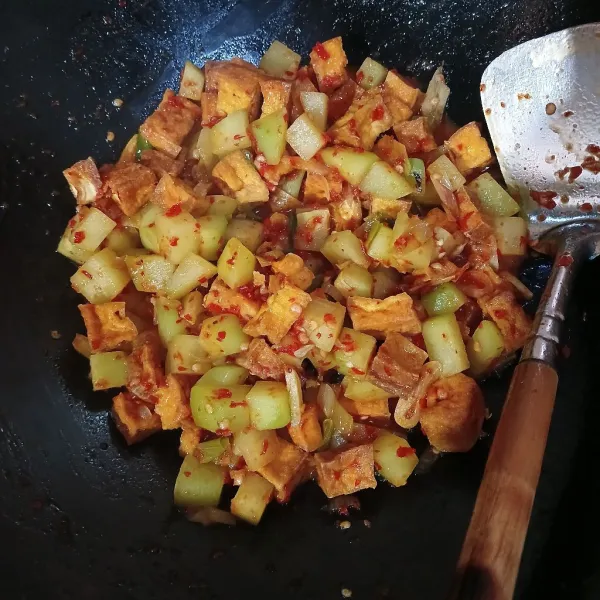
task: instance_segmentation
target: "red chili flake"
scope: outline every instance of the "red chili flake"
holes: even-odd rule
[[[68,223],[68,227],[73,228],[74,228],[76,224],[76,221],[73,217]]]
[[[394,247],[400,250],[404,249],[408,244],[408,237],[404,236],[399,236],[394,242]]]
[[[251,284],[247,284],[238,288],[237,292],[242,295],[249,300],[260,303],[262,303],[265,299],[260,292],[260,288],[255,286]]]
[[[227,334],[226,333],[225,331],[219,331],[217,334],[217,339],[220,343],[221,342],[225,339]]]
[[[179,215],[182,211],[182,209],[181,204],[177,203],[172,206],[165,212],[165,216],[169,217],[173,217]]]
[[[392,374],[392,372],[390,368],[386,365],[383,366],[384,371],[387,376],[391,376]]]
[[[247,402],[244,400],[245,401],[235,402],[231,402],[230,404],[230,408],[233,408],[243,406],[247,406]]]
[[[381,471],[381,465],[379,463],[375,462],[374,461],[374,466],[377,471]]]
[[[385,111],[383,105],[379,104],[372,112],[372,116],[371,114],[372,121],[378,121],[383,119],[385,115]]]
[[[361,481],[361,480],[357,478],[354,482],[354,486],[357,487],[360,485]]]
[[[236,258],[238,254],[237,251],[225,262],[230,265],[234,265],[235,259]]]
[[[213,397],[217,399],[221,399],[230,398],[232,397],[232,393],[229,389],[225,388],[219,388],[213,391]]]
[[[402,458],[416,454],[416,452],[413,448],[400,446],[397,450],[396,453],[399,458]]]
[[[265,453],[267,452],[269,445],[269,443],[267,439],[266,439],[263,441],[261,455],[267,454]]]
[[[595,144],[589,144],[586,148],[586,152],[599,156],[600,156],[600,146]]]
[[[82,269],[81,272],[83,275],[89,279],[91,279],[93,278],[91,274],[86,270]]]
[[[187,369],[183,366],[178,366],[178,371],[184,371]]]
[[[349,370],[355,375],[364,375],[365,373],[365,372],[355,367],[353,367]]]
[[[203,284],[207,282],[207,278],[205,276],[198,278],[198,282],[199,284]]]
[[[583,161],[581,165],[583,169],[585,169],[595,174],[600,173],[600,159],[593,156],[587,156]]]
[[[232,433],[230,429],[226,428],[227,429],[220,429],[215,432],[216,435],[220,437],[226,437],[231,436]]]
[[[82,242],[85,238],[86,237],[85,232],[81,231],[79,231],[74,233],[73,239],[74,243],[78,244]]]
[[[506,319],[508,316],[506,311],[502,309],[498,309],[493,311],[494,316],[498,318],[499,319]]]
[[[179,238],[174,236],[169,239],[169,245],[173,247],[177,246]]]
[[[325,323],[329,325],[335,325],[337,321],[334,315],[330,313],[326,313],[323,318]]]
[[[563,113],[563,116],[567,118],[573,115],[574,113],[573,111],[569,110],[568,110]]]
[[[320,332],[316,332],[318,333],[316,335],[317,339],[321,339],[322,335]]]
[[[350,335],[346,334],[344,336],[340,337],[339,342],[341,344],[342,348],[345,352],[354,352],[357,348],[356,344]]]
[[[323,217],[321,216],[317,216],[312,219],[312,221],[316,224],[321,224],[323,221]]]
[[[243,139],[244,136],[240,134],[237,134],[233,136],[233,140],[238,141],[242,139]]]
[[[333,475],[334,475],[335,480],[339,480],[341,477],[341,472],[339,471],[334,471]]]
[[[235,305],[229,306],[231,307],[224,308],[217,304],[213,303],[209,303],[206,308],[209,312],[215,315],[220,314],[232,314],[240,317],[240,310],[239,306]]]
[[[533,200],[542,206],[547,206],[548,202],[559,195],[555,192],[551,191],[531,191],[530,194]]]
[[[191,471],[185,471],[184,473],[185,477],[190,477],[191,475]]]
[[[566,267],[572,264],[573,263],[573,259],[571,255],[567,254],[562,254],[564,255],[560,256],[557,262],[558,266],[562,266]]]
[[[330,55],[326,48],[324,47],[322,43],[318,42],[314,46],[313,50],[321,60],[328,60],[330,57]]]
[[[364,78],[364,74],[363,72],[359,70],[356,74],[356,81],[359,85],[361,83]]]
[[[590,203],[586,202],[581,205],[580,208],[583,212],[590,212],[593,210],[593,206]]]
[[[568,183],[572,183],[581,175],[583,171],[583,167],[579,166],[569,167],[569,172]]]

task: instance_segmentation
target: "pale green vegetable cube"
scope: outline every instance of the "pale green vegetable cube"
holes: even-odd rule
[[[239,320],[236,315],[221,315],[203,320],[200,336],[201,345],[212,358],[220,358],[238,353],[243,350],[247,349],[251,338],[245,333]]]
[[[373,164],[360,183],[359,188],[364,192],[380,198],[397,199],[408,195],[414,191],[413,186],[389,164],[383,161],[378,161]]]
[[[287,114],[286,110],[282,108],[259,119],[253,122],[250,127],[255,140],[257,151],[263,154],[268,165],[275,165],[279,163],[284,152],[286,144],[287,122]]]
[[[366,297],[372,297],[373,289],[373,275],[365,268],[355,264],[351,264],[344,267],[340,272],[334,283],[337,290],[346,298],[353,296]]]
[[[494,219],[493,227],[497,242],[499,253],[505,256],[522,256],[526,254],[527,249],[528,231],[526,221],[520,217],[498,217]]]
[[[303,181],[307,171],[301,170],[297,170],[283,177],[279,182],[278,187],[285,192],[295,198],[299,197]]]
[[[193,455],[202,463],[209,463],[214,462],[222,456],[230,447],[230,443],[228,438],[219,437],[219,438],[199,443],[196,447]]]
[[[431,360],[441,362],[443,376],[448,377],[469,369],[469,361],[459,325],[454,314],[450,313],[433,317],[424,322],[422,328],[422,333],[427,351]]]
[[[190,324],[195,324],[199,322],[200,317],[204,311],[203,302],[203,294],[196,290],[194,290],[185,295],[182,299],[182,317]]]
[[[92,256],[94,252],[82,248],[71,240],[71,230],[67,228],[60,240],[56,251],[63,256],[71,260],[77,264],[81,265]]]
[[[225,216],[219,215],[207,215],[196,219],[199,227],[198,233],[200,241],[198,253],[205,259],[209,261],[216,261],[220,252],[224,246],[225,240],[224,236],[228,225],[228,220]]]
[[[318,348],[326,352],[331,351],[342,329],[346,311],[345,307],[336,302],[331,302],[325,299],[319,298],[314,298],[308,305],[304,311],[303,315],[303,327],[311,342]]]
[[[363,179],[373,164],[379,160],[378,156],[371,152],[365,152],[350,148],[332,147],[328,147],[323,150],[320,155],[324,163],[331,168],[337,169],[343,178],[353,185],[358,185]]]
[[[208,355],[200,343],[199,337],[195,335],[190,335],[182,334],[172,338],[167,347],[167,354],[165,368],[167,374],[188,374],[197,375],[205,373],[211,368],[212,364]]]
[[[291,419],[291,415],[289,394],[286,385],[280,382],[268,381],[257,381],[247,395],[247,400],[250,411],[250,419],[253,426],[259,430],[279,429],[288,425]]]
[[[237,433],[249,427],[250,423],[250,414],[246,396],[251,386],[239,385],[224,386],[217,384],[207,384],[199,382],[192,389],[190,395],[190,405],[194,421],[198,427],[214,432]]]
[[[212,150],[218,157],[222,157],[236,150],[242,150],[247,148],[251,148],[251,141],[247,133],[249,125],[247,110],[239,110],[231,113],[211,128],[212,140]]]
[[[357,377],[365,375],[368,370],[376,348],[376,339],[370,335],[347,328],[343,328],[333,352],[333,356],[338,369],[342,374]]]
[[[232,289],[236,289],[250,283],[253,279],[253,274],[256,263],[255,255],[249,250],[236,238],[231,238],[227,243],[218,261],[217,267],[219,277]]]
[[[453,282],[446,282],[437,286],[431,291],[422,296],[421,300],[423,305],[429,316],[441,315],[442,314],[454,313],[468,301],[465,295]]]
[[[356,74],[356,81],[363,89],[368,90],[380,85],[385,81],[388,71],[388,69],[376,61],[368,57],[363,62]]]
[[[180,85],[178,95],[195,101],[200,101],[204,88],[205,78],[204,73],[201,68],[198,67],[189,61],[186,61],[181,76]]]
[[[478,376],[489,370],[493,365],[495,360],[500,357],[504,349],[504,341],[501,332],[494,322],[487,320],[483,320],[475,330],[472,337],[467,344],[467,353],[469,358],[471,371],[473,375]]]
[[[239,385],[245,383],[249,373],[245,368],[234,364],[227,364],[213,367],[203,375],[199,381],[202,383],[207,383],[226,386],[235,385]]]
[[[509,217],[518,213],[520,208],[519,205],[497,181],[488,173],[484,173],[471,182],[466,188],[477,196],[481,210],[485,214],[494,217]]]
[[[152,203],[148,203],[135,215],[134,220],[137,225],[141,243],[143,247],[154,253],[159,253],[159,244],[158,237],[155,226],[156,219],[163,214],[162,208]]]
[[[235,453],[242,456],[247,465],[250,470],[255,471],[268,464],[278,456],[279,448],[279,441],[276,433],[272,430],[261,431],[250,428],[237,432],[234,437],[234,449]]]
[[[351,400],[360,401],[372,401],[387,400],[392,396],[389,393],[375,385],[363,379],[359,379],[355,377],[345,376],[342,384],[345,388],[344,395]]]
[[[90,358],[91,378],[94,391],[102,390],[121,387],[126,385],[128,372],[127,361],[127,356],[124,352],[118,351],[92,354]]]
[[[310,118],[313,123],[323,132],[327,126],[328,104],[329,97],[325,94],[320,92],[307,92],[300,92],[300,101],[303,109]]]
[[[210,169],[214,166],[217,161],[217,158],[213,151],[213,142],[211,129],[206,127],[199,131],[190,146],[190,153],[192,157],[198,160],[200,164]]]
[[[339,266],[348,262],[352,262],[365,268],[369,267],[369,260],[364,251],[361,241],[350,231],[346,230],[332,233],[326,240],[321,249],[321,253],[333,264]]]
[[[421,270],[427,268],[433,259],[435,251],[435,244],[433,239],[429,239],[422,244],[413,249],[403,252],[397,251],[391,254],[390,259],[390,264],[400,272],[403,273],[415,270]]]
[[[113,250],[106,248],[95,254],[82,265],[70,279],[73,289],[84,296],[90,303],[97,304],[108,302],[112,300],[124,289],[131,279],[123,260],[116,255]]]
[[[279,41],[274,41],[262,57],[259,66],[267,75],[286,80],[290,80],[294,79],[302,57]]]
[[[236,494],[231,503],[231,513],[237,517],[253,525],[257,525],[260,521],[264,512],[274,493],[274,486],[260,475],[257,473],[249,472],[245,476]]]
[[[262,223],[256,221],[236,218],[230,221],[225,232],[224,237],[226,242],[233,238],[237,238],[250,252],[256,252],[263,240],[263,233],[264,227]]]
[[[212,195],[207,197],[209,202],[208,215],[219,215],[231,219],[238,206],[238,201],[234,198],[222,195]]]
[[[374,459],[377,471],[390,483],[396,487],[405,485],[408,478],[414,470],[418,463],[418,458],[415,451],[405,439],[387,432],[380,435],[373,443]]]
[[[287,141],[294,151],[304,160],[309,160],[314,157],[317,152],[326,145],[327,139],[315,124],[313,123],[308,114],[304,113],[294,121],[287,131],[286,137]]]
[[[141,243],[139,233],[134,227],[124,227],[122,228],[115,229],[106,237],[106,247],[112,249],[119,257],[130,253],[131,250],[140,248]]]
[[[170,297],[178,300],[200,285],[205,283],[217,274],[217,267],[213,264],[200,256],[196,254],[190,253],[181,261],[168,281],[166,288],[166,294]]]
[[[175,269],[175,266],[162,256],[154,255],[142,256],[125,256],[124,260],[134,285],[138,291],[150,293],[157,293],[165,291]]]
[[[225,479],[225,469],[210,463],[204,464],[192,455],[187,455],[184,459],[177,477],[174,489],[174,501],[177,506],[193,508],[207,506],[217,506],[220,499]]]
[[[179,301],[159,296],[152,299],[154,307],[154,318],[157,325],[159,336],[165,348],[175,336],[185,334],[187,322],[181,317],[182,311],[182,306]]]
[[[442,154],[426,168],[431,179],[436,178],[447,188],[454,192],[464,185],[466,181],[464,177],[452,162],[446,155]]]
[[[323,209],[307,210],[303,209],[296,211],[296,229],[294,237],[294,248],[298,250],[313,251],[319,251],[329,236],[330,232],[330,213],[328,209]]]
[[[366,246],[367,254],[375,260],[386,263],[389,258],[390,251],[394,237],[392,229],[381,223],[375,223],[371,228],[367,239]]]
[[[172,263],[176,265],[180,263],[184,257],[191,253],[198,253],[200,247],[201,241],[196,220],[192,215],[184,211],[175,216],[160,215],[156,217],[155,226],[159,248],[159,253]]]

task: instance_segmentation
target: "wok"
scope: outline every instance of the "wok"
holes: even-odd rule
[[[301,487],[287,507],[271,506],[260,527],[204,528],[188,523],[172,509],[172,488],[179,464],[176,437],[164,432],[133,448],[126,447],[107,414],[111,396],[91,392],[85,361],[69,347],[74,334],[82,330],[74,293],[67,284],[74,267],[53,252],[74,204],[60,171],[90,153],[101,163],[113,160],[167,86],[174,86],[183,61],[238,56],[256,62],[274,37],[305,55],[315,42],[341,33],[352,64],[369,55],[425,81],[443,60],[452,92],[449,113],[457,121],[482,120],[478,89],[481,72],[491,59],[519,42],[569,26],[600,19],[600,9],[586,0],[506,0],[502,3],[480,0],[347,1],[301,0],[268,1],[62,0],[4,0],[0,7],[0,200],[9,206],[0,225],[0,273],[4,289],[0,297],[0,585],[2,598],[150,599],[335,598],[347,587],[355,598],[441,599],[445,597],[470,516],[490,443],[488,436],[470,454],[445,456],[401,490],[382,485],[361,495],[362,510],[346,531],[335,527],[336,518],[321,510],[326,500],[315,484]],[[593,471],[600,453],[594,427],[600,415],[594,373],[600,327],[595,284],[600,268],[592,263],[581,278],[571,310],[555,414],[518,585],[517,598],[600,598],[598,478]],[[484,386],[492,416],[485,429],[492,434],[508,383],[508,373],[490,379]],[[532,258],[523,275],[539,291],[549,268],[544,259]],[[125,100],[121,110],[112,106],[114,97]],[[111,129],[117,138],[111,145],[104,140]]]

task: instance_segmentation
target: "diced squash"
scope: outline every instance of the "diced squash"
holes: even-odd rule
[[[278,187],[288,194],[295,198],[299,198],[300,192],[304,178],[307,172],[303,170],[297,170],[283,177],[279,182]]]
[[[498,217],[494,219],[493,227],[497,242],[499,253],[505,256],[521,256],[525,255],[527,248],[528,233],[526,221],[520,217]]]
[[[379,160],[376,154],[369,152],[360,151],[356,149],[336,146],[337,147],[328,147],[321,151],[320,155],[324,163],[331,168],[337,169],[342,177],[347,181],[353,185],[359,185],[373,164]]]
[[[353,263],[344,267],[340,272],[334,283],[337,290],[346,298],[353,296],[371,297],[373,292],[373,275],[365,268]]]
[[[368,57],[363,62],[356,74],[356,81],[363,89],[368,90],[380,85],[385,81],[388,71],[388,69],[376,61]]]
[[[286,138],[287,142],[300,157],[305,160],[309,160],[314,157],[317,152],[326,145],[327,139],[318,127],[312,121],[306,112],[294,121],[287,131]]]
[[[243,330],[239,320],[236,315],[222,315],[203,320],[200,336],[200,341],[202,346],[211,357],[216,358],[228,356],[246,350],[251,339]]]
[[[191,157],[199,161],[199,163],[209,169],[213,167],[217,159],[213,150],[213,136],[210,128],[205,127],[198,132],[191,145],[190,152]]]
[[[124,289],[131,279],[124,263],[111,249],[105,248],[95,254],[84,263],[70,279],[73,289],[84,296],[90,303],[97,304],[111,301]]]
[[[102,390],[121,387],[127,385],[127,376],[128,372],[127,363],[127,356],[124,352],[118,351],[112,352],[103,352],[90,355],[91,378],[94,391]]]
[[[169,279],[165,289],[167,296],[174,299],[179,299],[183,297],[201,284],[205,283],[217,274],[217,267],[207,260],[196,254],[191,253],[183,258]]]
[[[165,368],[167,374],[187,374],[198,375],[207,372],[211,367],[211,362],[207,353],[201,345],[199,337],[195,335],[178,335],[172,338],[167,348],[167,354]]]
[[[189,325],[195,325],[199,323],[200,317],[204,311],[203,302],[203,295],[201,292],[194,290],[185,295],[182,299],[182,317]]]
[[[186,323],[180,315],[182,308],[180,301],[169,299],[161,296],[157,296],[153,299],[155,320],[160,338],[164,346],[167,346],[174,337],[186,333]]]
[[[320,298],[314,298],[304,311],[302,325],[311,342],[318,348],[326,352],[331,351],[342,329],[346,310],[341,304]]]
[[[339,371],[345,375],[358,376],[365,375],[368,370],[371,361],[374,355],[376,346],[376,339],[369,335],[344,327],[334,348],[333,357]]]
[[[418,463],[418,459],[415,451],[404,438],[388,433],[383,433],[373,442],[374,457],[376,468],[380,475],[384,477],[388,482],[397,487],[405,485],[409,476],[414,470]]]
[[[251,428],[237,432],[234,437],[234,451],[243,457],[249,469],[255,471],[266,465],[274,459],[278,453],[278,438],[276,432],[272,430],[261,431]]]
[[[346,230],[332,233],[326,240],[321,248],[321,252],[332,264],[340,266],[348,262],[352,262],[365,268],[369,267],[369,260],[364,250],[361,242],[353,232]]]
[[[201,377],[200,382],[227,386],[244,384],[248,376],[248,370],[238,365],[232,364],[214,366]]]
[[[200,101],[202,93],[204,90],[205,77],[203,71],[198,67],[189,61],[186,60],[181,76],[179,91],[179,96],[181,96],[196,101]]]
[[[231,513],[237,517],[253,525],[258,525],[266,508],[272,497],[274,492],[274,486],[260,475],[252,472],[246,474],[236,494],[231,503]]]
[[[218,261],[217,267],[219,276],[231,289],[236,289],[249,283],[253,280],[253,274],[256,263],[255,255],[249,250],[236,238],[231,238],[227,243]]]
[[[458,129],[444,144],[447,149],[457,168],[463,175],[471,172],[476,169],[483,168],[492,162],[493,158],[487,142],[482,136],[479,127],[474,121]]]
[[[427,172],[432,180],[435,178],[445,187],[453,192],[456,191],[463,186],[466,180],[461,173],[446,155],[441,155],[427,167]]]
[[[230,433],[237,433],[250,426],[250,414],[246,398],[251,386],[239,385],[222,386],[218,384],[208,384],[199,382],[193,386],[190,395],[190,405],[194,421],[197,426],[213,432]]]
[[[311,251],[319,251],[329,236],[330,232],[330,213],[328,208],[322,209],[296,211],[296,220],[297,224],[294,236],[294,248],[298,250]]]
[[[238,205],[237,199],[222,195],[213,195],[208,197],[209,203],[208,215],[217,215],[224,216],[230,219],[237,209]]]
[[[236,150],[241,150],[252,147],[250,138],[247,134],[247,130],[249,125],[248,114],[247,110],[238,110],[231,113],[212,127],[211,131],[212,139],[212,149],[213,153],[220,157]]]
[[[175,269],[174,265],[166,259],[157,255],[150,255],[146,256],[126,256],[124,259],[134,285],[138,291],[153,293],[157,293],[165,291]]]
[[[509,217],[514,215],[519,212],[519,205],[497,181],[488,173],[484,173],[467,185],[467,189],[478,197],[480,209],[483,213],[492,217]]]
[[[328,102],[329,98],[326,94],[319,92],[301,92],[300,97],[300,102],[305,112],[310,118],[313,123],[323,132],[327,126]]]
[[[286,385],[280,382],[262,381],[257,381],[247,395],[247,401],[249,406],[251,423],[256,429],[261,430],[279,429],[288,425],[291,419],[290,403],[288,391]]]
[[[225,242],[233,238],[237,238],[249,251],[253,253],[257,251],[263,240],[263,235],[264,227],[262,223],[247,219],[240,219],[236,218],[231,220],[228,225],[224,235]]]
[[[461,372],[469,368],[469,361],[458,323],[454,314],[450,313],[433,317],[423,323],[422,333],[427,351],[431,360],[440,362],[442,366],[442,374],[447,377]]]
[[[214,462],[220,458],[230,447],[229,438],[218,438],[199,443],[194,450],[193,454],[202,464]]]
[[[139,249],[141,245],[140,237],[138,231],[132,227],[122,227],[124,228],[115,229],[108,235],[105,241],[106,247],[112,249],[118,256],[122,256],[128,254],[130,250]]]
[[[294,79],[301,60],[301,56],[287,47],[282,43],[276,40],[272,43],[263,56],[259,64],[259,68],[272,77],[288,80]]]
[[[209,215],[198,218],[197,221],[199,228],[197,232],[200,240],[200,244],[198,253],[203,258],[209,261],[216,261],[220,252],[224,246],[225,241],[224,237],[228,225],[228,221],[226,217],[221,215]]]
[[[430,292],[422,296],[421,301],[429,316],[433,316],[443,314],[454,313],[468,301],[463,292],[452,282],[446,282],[439,285]]]
[[[188,212],[181,212],[177,215],[169,216],[169,211],[166,214],[157,216],[155,222],[155,227],[158,240],[159,253],[175,265],[179,264],[188,253],[197,253],[202,241],[200,237],[196,220]]]
[[[137,224],[138,230],[143,247],[154,253],[158,253],[159,249],[158,238],[155,226],[156,219],[163,214],[162,208],[152,203],[147,203],[139,212],[135,217],[134,220]]]
[[[341,384],[345,387],[344,396],[352,400],[369,402],[380,401],[386,401],[391,397],[389,393],[377,386],[365,380],[350,376],[346,376]]]
[[[368,193],[381,198],[397,199],[408,195],[415,190],[408,181],[387,163],[382,161],[378,161],[373,164],[362,180],[359,187],[363,192]]]
[[[209,463],[204,464],[192,455],[187,455],[184,459],[175,483],[174,494],[174,501],[177,506],[193,508],[208,506],[217,506],[220,499],[225,479],[225,468]]]
[[[394,237],[392,229],[381,223],[377,223],[372,226],[367,239],[366,246],[366,250],[368,255],[375,260],[385,263],[388,261],[392,244]]]
[[[472,337],[467,344],[467,352],[470,363],[470,369],[473,375],[478,376],[489,370],[493,365],[496,359],[499,358],[504,350],[504,341],[500,331],[495,323],[484,319],[475,330]]]
[[[287,122],[287,114],[285,109],[281,109],[253,122],[250,127],[255,141],[257,152],[261,153],[265,158],[267,164],[271,165],[275,165],[279,163],[284,152],[286,144]]]

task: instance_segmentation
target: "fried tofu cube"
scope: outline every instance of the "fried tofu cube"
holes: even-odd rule
[[[305,404],[303,408],[302,416],[299,424],[294,426],[290,424],[288,427],[288,432],[294,444],[307,452],[314,452],[323,444],[323,436],[321,426],[318,419],[319,411],[317,404]]]
[[[317,482],[328,498],[351,494],[364,489],[375,488],[377,484],[374,474],[374,456],[372,444],[365,444],[338,451],[321,452],[314,455],[317,475]]]
[[[263,338],[255,338],[250,343],[247,351],[237,356],[236,361],[237,364],[247,369],[249,373],[263,380],[271,379],[278,381],[284,381],[285,377],[285,370],[286,366],[279,356],[266,342]]]
[[[185,210],[189,212],[193,211],[195,216],[201,216],[207,212],[210,204],[206,197],[203,198],[196,196],[192,187],[180,179],[167,174],[165,174],[160,180],[150,200],[165,211],[174,206],[179,205]]]
[[[202,438],[202,429],[196,426],[193,422],[187,422],[183,426],[180,438],[179,455],[184,456],[195,453]]]
[[[303,475],[303,466],[308,456],[303,450],[280,438],[277,458],[266,465],[256,470],[261,475],[275,487],[278,492],[282,492],[289,495],[293,489],[301,479]]]
[[[389,332],[398,332],[410,335],[415,335],[421,332],[421,323],[416,312],[413,307],[413,300],[408,294],[402,293],[382,300],[355,296],[348,298],[347,303],[347,308],[355,330],[362,331]]]
[[[341,199],[330,203],[329,206],[334,231],[353,230],[360,226],[362,219],[362,205],[359,197],[352,188],[348,186],[345,190]]]
[[[140,158],[140,163],[151,169],[159,179],[165,175],[169,175],[173,177],[179,176],[182,171],[184,166],[184,162],[180,160],[177,160],[158,150],[152,149],[142,151]]]
[[[463,175],[467,174],[476,169],[480,169],[488,165],[493,161],[493,157],[486,139],[482,137],[479,128],[475,122],[471,122],[458,130],[445,142],[445,146],[457,168]]]
[[[125,163],[112,169],[108,175],[107,180],[108,189],[110,189],[112,198],[126,216],[132,216],[138,212],[150,199],[156,186],[157,182],[156,176],[152,170],[138,163]]]
[[[192,101],[176,95],[172,90],[167,89],[157,110],[149,116],[140,128],[140,132],[150,143],[153,147],[164,152],[175,159],[181,151],[183,141],[191,131],[195,123],[202,117],[202,110]]]
[[[128,445],[141,441],[161,429],[160,418],[154,413],[149,405],[133,395],[124,391],[113,398],[112,409],[112,413],[116,426],[124,437]]]
[[[405,146],[396,140],[390,135],[383,135],[377,142],[374,147],[374,151],[378,157],[386,162],[395,169],[398,173],[402,174],[405,170],[405,166],[409,158]]]
[[[325,175],[309,172],[308,171],[304,183],[304,201],[308,204],[327,204],[330,200],[330,189],[328,180]]]
[[[372,196],[370,202],[370,207],[369,211],[371,215],[383,215],[391,219],[395,219],[399,213],[409,213],[413,201],[401,199],[396,200],[387,198],[383,198]]]
[[[260,87],[263,98],[262,109],[262,117],[273,113],[283,108],[288,114],[291,97],[292,83],[276,79],[264,80],[260,82]]]
[[[240,203],[251,203],[268,202],[269,198],[269,192],[267,186],[252,163],[248,160],[242,151],[238,150],[227,155],[220,161],[215,166],[212,171],[212,175],[224,185],[224,193],[233,194],[236,199]]]
[[[86,327],[87,335],[92,352],[102,352],[117,349],[123,342],[132,342],[138,334],[136,326],[126,315],[126,302],[109,302],[102,304],[87,304],[78,306]]]
[[[424,117],[418,117],[418,118],[396,124],[393,126],[394,132],[399,142],[404,144],[408,155],[413,155],[428,152],[436,149],[437,145],[433,136],[426,123]]]
[[[429,388],[426,397],[427,405],[421,408],[420,422],[423,433],[427,436],[433,447],[440,451],[451,452],[467,452],[472,448],[480,436],[485,415],[485,407],[483,395],[476,382],[466,375],[461,373],[448,377],[440,379]]]
[[[400,396],[415,387],[420,378],[421,369],[428,357],[426,352],[414,344],[400,333],[389,333],[384,343],[380,346],[368,372],[367,379],[393,396]]]
[[[243,331],[253,337],[266,336],[272,344],[278,344],[288,332],[293,324],[300,316],[311,300],[311,296],[293,285],[285,284],[282,288],[268,298],[254,318],[248,322]]]
[[[505,291],[494,296],[479,298],[478,302],[483,312],[491,318],[499,328],[504,340],[505,352],[510,353],[515,351],[522,347],[530,336],[532,324],[530,319],[516,300],[511,292]]]
[[[314,278],[313,272],[305,266],[302,258],[295,254],[290,253],[280,260],[272,263],[271,267],[274,273],[281,274],[293,285],[304,291],[310,286]]]
[[[159,388],[156,392],[157,401],[154,410],[156,414],[160,417],[162,428],[164,430],[179,428],[190,416],[190,407],[182,386],[174,375],[170,374],[166,378],[165,384]]]
[[[164,384],[165,378],[163,367],[163,349],[158,335],[154,330],[140,333],[134,341],[133,350],[128,359],[128,369],[127,388],[140,399],[156,403],[155,391]]]
[[[102,187],[102,181],[99,172],[93,159],[90,157],[80,161],[63,171],[63,173],[76,200],[78,205],[82,205],[89,204],[95,201]]]
[[[394,71],[389,71],[383,85],[383,99],[391,114],[394,125],[407,120],[411,117],[421,94],[420,90],[409,85]]]
[[[201,123],[203,127],[212,127],[227,115],[224,112],[217,109],[217,91],[212,91],[208,92],[206,91],[201,94]]]
[[[317,43],[310,54],[310,63],[316,75],[320,91],[326,93],[330,93],[343,84],[347,78],[346,67],[348,63],[347,57],[343,48],[342,38],[338,36],[322,43]]]
[[[387,399],[376,399],[356,400],[341,396],[339,401],[343,408],[352,416],[359,419],[386,419],[390,417],[389,405]]]
[[[476,240],[480,241],[484,240],[493,234],[493,230],[485,221],[481,213],[468,194],[464,189],[460,189],[455,193],[455,197],[459,211],[458,226],[472,240]]]
[[[205,309],[215,315],[224,313],[238,315],[242,320],[247,321],[253,318],[258,314],[261,304],[230,288],[221,279],[216,278],[213,282],[209,291],[204,297],[203,304]]]

